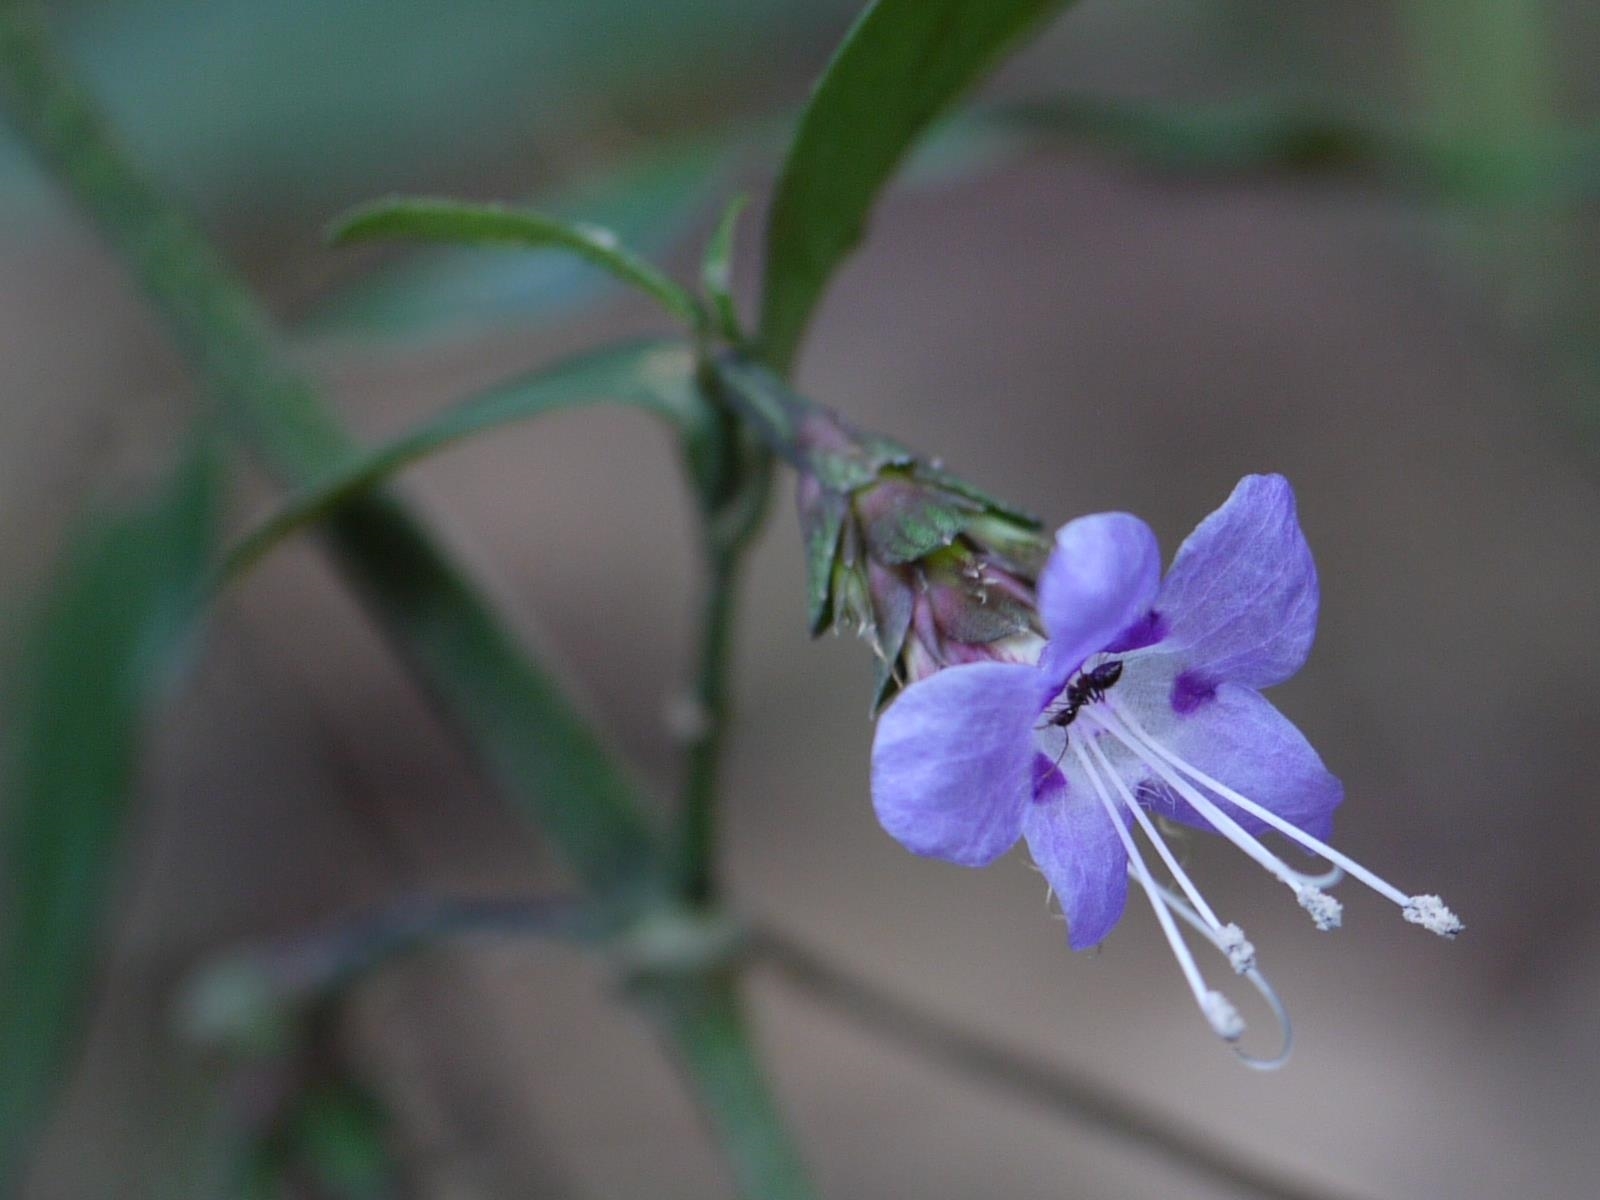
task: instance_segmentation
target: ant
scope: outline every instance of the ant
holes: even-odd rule
[[[1061,752],[1056,761],[1057,768],[1067,749],[1065,730],[1074,720],[1084,706],[1104,700],[1105,695],[1120,679],[1123,672],[1122,660],[1111,660],[1080,674],[1070,682],[1065,692],[1065,701],[1062,707],[1047,718],[1042,728],[1054,726],[1063,729],[1064,739]]]

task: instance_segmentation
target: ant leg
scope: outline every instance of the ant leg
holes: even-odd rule
[[[1063,744],[1061,750],[1058,755],[1053,764],[1053,770],[1059,771],[1070,743],[1070,737],[1064,725],[1062,726],[1063,738]]]

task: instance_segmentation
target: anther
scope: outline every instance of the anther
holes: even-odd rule
[[[1465,929],[1457,916],[1446,906],[1438,895],[1429,894],[1412,896],[1402,909],[1404,919],[1448,939],[1453,939]]]
[[[1237,1041],[1245,1031],[1245,1023],[1235,1007],[1223,994],[1215,990],[1210,990],[1205,993],[1201,1000],[1201,1007],[1204,1015],[1217,1035],[1230,1042]]]
[[[1236,923],[1230,923],[1220,927],[1217,931],[1218,942],[1236,973],[1244,975],[1255,966],[1255,949],[1252,943],[1246,938],[1242,929]]]
[[[1320,889],[1302,883],[1294,889],[1299,903],[1311,916],[1316,927],[1322,931],[1327,931],[1340,927],[1342,920],[1342,903]]]
[[[1266,1071],[1278,1069],[1288,1061],[1293,1045],[1293,1029],[1287,1010],[1275,989],[1258,968],[1252,964],[1241,972],[1268,1004],[1279,1024],[1281,1041],[1278,1051],[1269,1058],[1244,1051],[1237,1043],[1232,1046],[1234,1052],[1244,1064],[1252,1069]],[[1173,913],[1222,952],[1229,953],[1228,936],[1211,927],[1183,898],[1162,887],[1161,891]],[[1234,929],[1238,927],[1228,926],[1224,929]]]

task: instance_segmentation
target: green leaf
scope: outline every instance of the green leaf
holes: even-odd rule
[[[707,246],[701,270],[702,284],[713,309],[719,334],[736,345],[745,341],[735,301],[731,293],[732,255],[737,222],[748,203],[748,195],[738,195],[728,204]]]
[[[398,1184],[399,1170],[390,1146],[391,1115],[377,1097],[352,1079],[335,1077],[309,1090],[287,1122],[283,1134],[285,1165],[317,1180],[323,1193],[337,1200],[371,1200],[399,1194]]]
[[[136,765],[140,728],[199,614],[218,509],[218,476],[208,451],[196,451],[151,502],[137,510],[88,522],[83,526],[24,646],[12,706],[0,840],[4,894],[0,901],[0,1144],[0,1195],[18,1185],[28,1152],[67,1070],[89,999]]]
[[[318,300],[298,324],[297,333],[314,338],[402,339],[411,346],[420,338],[443,339],[473,332],[477,328],[547,318],[586,305],[620,285],[574,256],[557,254],[509,255],[494,247],[438,245],[416,250],[359,275]],[[571,184],[539,193],[531,205],[560,219],[584,218],[611,230],[638,253],[659,254],[688,232],[720,188],[733,155],[756,137],[748,122],[734,122],[708,134],[678,137]]]
[[[384,237],[403,237],[470,245],[503,245],[533,249],[560,249],[571,253],[651,296],[673,315],[693,327],[703,320],[695,297],[625,247],[611,231],[581,222],[567,222],[530,210],[435,199],[390,198],[364,206],[335,219],[328,238],[338,244]]]
[[[703,403],[694,385],[693,354],[682,343],[657,340],[604,349],[502,384],[457,404],[392,441],[349,459],[342,467],[301,492],[239,542],[228,555],[223,570],[224,578],[237,578],[288,537],[324,519],[355,496],[363,494],[409,465],[473,436],[551,411],[603,403],[633,405],[654,413],[685,431],[694,430],[704,418]]]
[[[875,198],[918,136],[968,87],[1067,0],[876,0],[855,24],[826,70],[804,114],[778,183],[768,230],[766,276],[762,305],[761,338],[769,362],[786,371],[830,276],[859,241]]]

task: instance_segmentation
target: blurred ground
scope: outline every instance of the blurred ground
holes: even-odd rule
[[[1149,518],[1169,549],[1249,470],[1289,474],[1323,575],[1324,622],[1310,667],[1277,697],[1348,784],[1339,844],[1406,888],[1441,891],[1470,926],[1454,946],[1424,936],[1348,884],[1346,929],[1325,937],[1239,856],[1197,842],[1192,859],[1218,909],[1248,927],[1301,1032],[1295,1062],[1271,1077],[1242,1071],[1207,1035],[1147,914],[1135,907],[1101,953],[1072,957],[1021,854],[975,874],[909,857],[876,828],[866,796],[868,661],[858,645],[804,639],[798,549],[786,498],[753,567],[740,667],[741,713],[730,775],[727,869],[740,900],[877,979],[1044,1058],[1083,1067],[1130,1094],[1352,1197],[1553,1200],[1590,1194],[1597,1158],[1591,1104],[1599,1058],[1600,927],[1590,875],[1600,844],[1587,787],[1600,771],[1593,716],[1600,707],[1600,474],[1565,415],[1569,399],[1542,344],[1507,323],[1494,289],[1470,285],[1444,228],[1380,198],[1283,184],[1180,186],[1066,157],[1035,156],[998,174],[893,196],[817,322],[800,375],[802,387],[1056,521],[1089,509],[1126,508]],[[113,965],[92,1046],[37,1176],[37,1200],[117,1194],[185,1170],[204,1105],[166,1040],[172,980],[206,951],[252,934],[283,933],[406,887],[528,891],[555,874],[471,773],[310,546],[270,563],[212,627],[199,678],[160,735]],[[727,1183],[648,1038],[584,961],[539,945],[441,950],[366,985],[343,1031],[364,1069],[401,1108],[408,1162],[430,1197],[725,1195]],[[549,419],[423,465],[405,483],[519,621],[557,650],[660,792],[672,782],[664,712],[684,666],[690,532],[666,439],[640,417],[603,413]],[[778,1083],[828,1195],[920,1198],[1221,1196],[1160,1164],[884,1049],[770,982],[758,990]],[[1,240],[0,516],[7,595],[39,571],[75,498],[148,456],[183,407],[180,375],[114,269],[79,229]],[[391,355],[319,353],[353,422],[372,435],[400,427],[471,386],[654,320],[621,301],[545,332]]]

